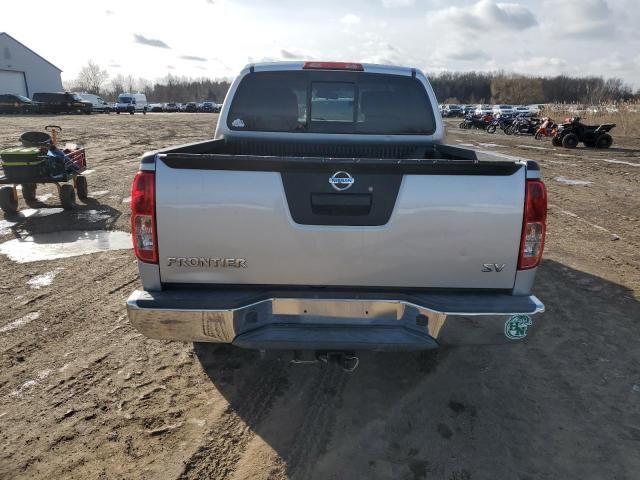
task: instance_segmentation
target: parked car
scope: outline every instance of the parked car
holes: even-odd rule
[[[504,105],[495,105],[493,108],[493,114],[495,115],[499,114],[503,116],[509,116],[514,115],[515,111],[514,107],[511,105],[506,105],[502,104]]]
[[[13,94],[0,94],[0,113],[18,113],[22,114],[31,113],[37,113],[39,110],[39,102],[34,102],[25,96]]]
[[[163,104],[159,103],[148,104],[148,111],[151,112],[162,112],[163,110]]]
[[[533,105],[528,105],[527,107],[532,115],[537,116],[543,113],[546,107],[542,104],[531,104]]]
[[[93,112],[104,113],[110,113],[112,110],[110,104],[97,95],[85,92],[73,92],[85,101],[92,103],[92,108]]]
[[[493,107],[490,105],[477,105],[474,113],[477,115],[493,114]]]
[[[184,109],[185,112],[197,112],[198,110],[197,103],[195,102],[189,102],[185,104]]]
[[[179,110],[179,108],[177,104],[175,103],[165,103],[163,107],[164,112],[178,112]]]
[[[125,113],[133,114],[136,112],[141,112],[145,115],[147,113],[148,101],[147,103],[146,95],[141,93],[123,93],[118,96],[118,99],[116,105],[116,114]]]
[[[214,112],[214,107],[215,103],[213,102],[206,101],[202,103],[202,112]]]
[[[514,110],[515,115],[529,116],[533,116],[533,113],[528,106],[516,106]]]
[[[472,105],[464,105],[462,106],[461,107],[462,115],[464,116],[475,113],[476,106]]]
[[[33,95],[32,100],[39,103],[39,110],[43,113],[81,113],[90,114],[93,110],[93,104],[84,100],[76,94],[71,92],[38,92]]]
[[[218,119],[214,139],[144,154],[132,187],[132,235],[143,289],[134,291],[127,301],[128,316],[134,327],[150,338],[200,342],[222,342],[249,349],[307,351],[310,358],[330,356],[347,370],[356,368],[355,350],[426,350],[449,344],[492,344],[524,339],[532,330],[532,315],[545,309],[531,291],[543,249],[546,226],[546,191],[536,162],[443,144],[445,129],[433,90],[423,72],[406,67],[335,62],[287,62],[247,65],[231,85],[224,112]]]
[[[453,104],[446,104],[443,110],[443,115],[449,117],[457,117],[462,115],[462,110],[460,106],[461,105]]]

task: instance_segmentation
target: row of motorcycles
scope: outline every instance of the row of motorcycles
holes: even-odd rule
[[[540,118],[523,115],[514,116],[485,114],[481,115],[468,114],[458,126],[463,129],[470,129],[475,128],[484,130],[488,133],[493,134],[499,129],[508,135],[532,135],[538,140],[547,137],[552,137],[552,145],[575,149],[581,141],[587,148],[609,148],[614,141],[609,132],[616,126],[610,123],[597,125],[587,125],[581,122],[581,117],[566,118],[562,124],[558,125],[549,117]]]
[[[511,115],[495,115],[490,114],[478,115],[468,114],[458,126],[462,129],[470,129],[475,128],[484,130],[488,133],[493,134],[499,129],[508,135],[534,135],[537,140],[546,137],[554,136],[558,126],[548,117],[542,118],[532,117],[524,115],[511,116]]]

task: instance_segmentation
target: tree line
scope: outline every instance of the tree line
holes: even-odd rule
[[[230,84],[227,80],[217,80],[206,78],[196,78],[182,77],[170,74],[153,82],[143,78],[136,78],[131,75],[118,74],[111,77],[108,71],[90,60],[86,65],[82,67],[77,77],[69,82],[65,82],[65,89],[69,91],[87,92],[99,95],[107,101],[115,101],[119,94],[126,92],[133,93],[144,93],[149,101],[153,103],[204,101],[213,101],[219,103],[223,101]]]
[[[429,77],[438,99],[444,103],[511,103],[515,104],[576,103],[593,104],[640,101],[640,89],[634,93],[631,87],[620,79],[591,76],[585,77],[572,77],[561,75],[551,77],[529,76],[499,72],[444,72]],[[169,74],[165,77],[153,82],[148,80],[120,74],[110,77],[109,72],[90,60],[80,71],[78,77],[65,85],[67,90],[84,91],[101,95],[106,101],[115,101],[121,92],[140,92],[145,93],[149,102],[223,101],[230,84],[227,80],[181,77]]]
[[[439,100],[445,103],[503,103],[526,104],[565,103],[576,103],[593,104],[622,102],[640,100],[640,89],[634,93],[631,87],[618,78],[606,79],[594,76],[582,77],[572,77],[561,75],[551,77],[531,76],[498,72],[445,72],[430,77],[431,83]]]

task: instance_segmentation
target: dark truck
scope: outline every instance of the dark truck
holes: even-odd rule
[[[69,92],[43,93],[34,93],[32,100],[38,103],[40,113],[80,113],[91,114],[93,110],[93,104],[82,99],[78,94]]]
[[[127,301],[129,318],[135,327],[151,338],[203,342],[224,342],[251,349],[333,352],[339,357],[358,350],[425,350],[446,343],[488,343],[524,339],[531,329],[532,315],[545,309],[531,291],[543,249],[546,225],[546,191],[536,162],[443,144],[444,128],[433,90],[423,73],[413,68],[329,62],[297,62],[248,65],[231,86],[220,115],[214,139],[145,154],[132,186],[132,230],[143,288],[134,292]]]

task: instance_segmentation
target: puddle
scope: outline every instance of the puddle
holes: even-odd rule
[[[38,289],[43,287],[48,286],[52,283],[56,275],[65,270],[61,266],[51,271],[32,277],[27,283],[30,287],[34,289]]]
[[[464,147],[475,147],[475,145],[474,144],[466,143],[459,143],[456,145]],[[130,202],[131,197],[128,197]]]
[[[103,190],[99,191],[91,192],[90,197],[94,198],[98,198],[103,196],[110,192],[108,191],[110,190]]]
[[[574,179],[570,179],[565,177],[559,176],[561,177],[556,177],[553,179],[561,183],[568,185],[587,186],[592,184],[594,182]]]
[[[494,143],[485,143],[477,142],[477,145],[483,147],[490,148],[494,148],[498,147],[501,148],[505,148],[505,146],[496,144]]]
[[[18,216],[22,216],[26,218],[29,217],[36,217],[34,218],[43,217],[61,213],[65,210],[62,208],[43,208],[41,209],[26,209],[18,212]]]
[[[111,216],[109,213],[100,211],[98,210],[92,209],[90,210],[78,211],[77,218],[80,220],[91,222],[96,222],[109,219]]]
[[[517,145],[517,147],[528,149],[543,150],[551,150],[550,148],[537,146],[527,145]]]
[[[611,159],[604,159],[605,162],[616,164],[622,164],[636,167],[640,167],[640,163],[635,163],[617,160]]]
[[[127,204],[131,202],[131,196],[127,197],[122,200],[122,203]],[[463,144],[458,144],[461,145],[465,145]]]
[[[10,240],[0,244],[0,254],[6,255],[13,261],[22,263],[71,257],[111,250],[132,249],[131,235],[125,232],[115,231],[62,231],[50,233],[40,234]]]
[[[39,312],[31,312],[20,318],[0,328],[0,333],[4,333],[21,327],[39,318],[40,314]]]
[[[561,157],[574,158],[575,156],[576,155],[567,154],[557,153],[553,153],[553,155]]]
[[[82,171],[82,175],[86,176],[87,175],[92,174],[90,173],[94,173],[95,170],[91,169],[87,170],[86,169],[83,173]]]
[[[53,197],[53,194],[51,193],[47,193],[45,194],[36,196],[37,200],[44,202]]]
[[[31,217],[43,217],[60,213],[65,210],[62,208],[52,208],[34,209],[30,208],[19,211],[17,214],[11,216],[11,220],[0,220],[0,236],[11,233],[11,227],[12,227],[24,219]]]

